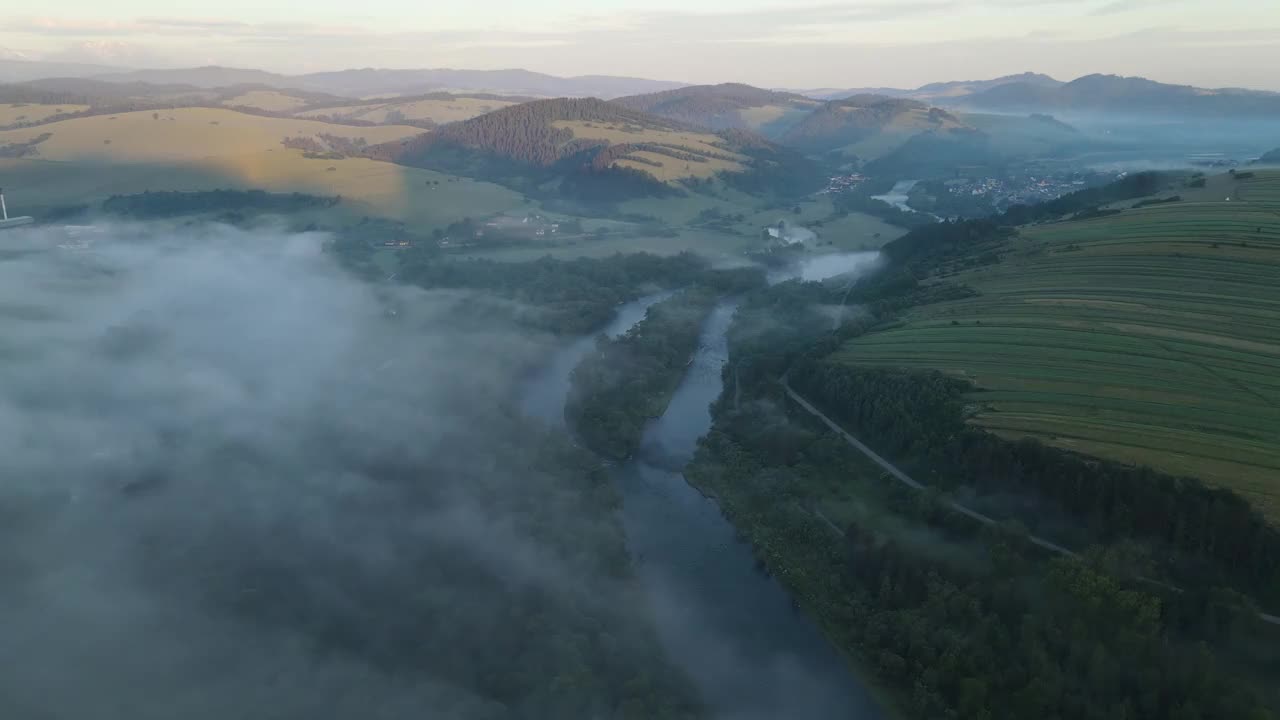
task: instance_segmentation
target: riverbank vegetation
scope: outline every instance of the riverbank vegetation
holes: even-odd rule
[[[896,326],[855,339],[840,351],[839,361],[863,368],[885,367],[940,370],[974,382],[966,397],[972,421],[1011,440],[1030,436],[1048,445],[1124,463],[1148,466],[1171,475],[1189,475],[1239,493],[1264,512],[1280,517],[1280,332],[1280,217],[1250,202],[1183,202],[1155,204],[1092,220],[1047,224],[1006,232],[974,225],[974,237],[959,236],[954,243],[920,243],[910,261],[927,284],[942,276],[975,289],[973,297],[903,312]]]
[[[271,213],[288,214],[310,209],[319,209],[332,207],[341,201],[341,197],[325,197],[300,193],[271,193],[261,190],[241,190],[224,189],[207,191],[151,191],[128,195],[114,195],[102,202],[102,210],[107,213],[140,220],[212,213],[220,213],[219,219],[251,213]]]
[[[633,572],[617,510],[621,499],[598,460],[559,431],[498,411],[496,402],[458,426],[455,437],[415,463],[389,455],[366,458],[366,473],[385,490],[384,507],[375,505],[380,527],[360,533],[366,549],[377,537],[395,545],[401,561],[418,569],[390,579],[354,562],[325,567],[324,592],[302,588],[312,581],[297,558],[283,567],[250,558],[241,581],[223,600],[248,621],[310,630],[321,652],[362,657],[389,672],[433,677],[467,700],[447,711],[469,718],[613,718],[691,720],[706,717],[695,687],[668,659],[654,630]],[[458,522],[477,524],[486,537],[476,550],[440,541]],[[469,437],[473,422],[484,422],[483,449]],[[415,529],[398,536],[390,528],[422,528],[424,516],[440,535]],[[255,590],[247,595],[240,586],[251,579]]]
[[[627,459],[638,449],[645,424],[662,413],[680,381],[697,346],[704,322],[716,303],[717,293],[707,288],[694,288],[682,292],[651,307],[642,321],[617,338],[598,338],[595,350],[574,370],[565,412],[570,425],[587,446],[602,456],[615,460]]]
[[[574,370],[565,412],[570,425],[587,446],[607,458],[621,460],[630,457],[639,447],[644,429],[648,422],[662,414],[681,380],[697,349],[705,321],[721,297],[763,285],[763,274],[753,269],[713,271],[701,279],[701,283],[651,307],[643,320],[617,338],[598,338],[596,349]]]
[[[937,223],[885,247],[890,266],[850,289],[789,282],[748,296],[731,329],[725,392],[714,408],[714,425],[685,474],[695,486],[714,496],[769,570],[783,581],[833,641],[890,690],[910,717],[1045,718],[1265,718],[1275,716],[1280,700],[1276,684],[1280,628],[1259,617],[1257,607],[1274,610],[1280,597],[1280,537],[1245,500],[1227,490],[1143,468],[1087,457],[1029,439],[1007,438],[970,423],[976,403],[969,382],[928,370],[849,364],[838,350],[897,328],[913,313],[983,300],[967,281],[1004,261],[999,249],[1018,237],[995,222]],[[784,373],[797,391],[929,487],[921,493],[898,483],[788,399],[777,382]],[[1079,556],[1056,555],[1028,542],[1029,525],[1080,552]],[[988,527],[954,510],[955,501],[995,517],[999,524]],[[863,312],[842,311],[833,330],[831,308],[860,304]]]
[[[530,262],[516,263],[451,258],[431,247],[415,247],[398,254],[397,281],[435,289],[461,289],[480,290],[511,301],[504,311],[515,313],[522,324],[558,334],[581,334],[591,332],[606,324],[618,305],[659,289],[683,287],[716,275],[706,260],[692,253],[663,256],[644,253],[618,254],[603,258],[554,259],[547,257]],[[367,267],[372,250],[361,238],[342,239],[334,251],[346,255],[348,266]]]

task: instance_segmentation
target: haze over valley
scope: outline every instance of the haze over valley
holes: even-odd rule
[[[45,18],[0,11],[0,489],[0,717],[24,720],[179,718],[438,718],[448,720],[1224,719],[1280,718],[1280,86],[1264,71],[1278,63],[1280,14],[1242,0],[1167,3],[848,2],[801,8],[751,1],[690,9],[618,3],[411,7],[385,0],[355,10],[319,0],[302,20],[271,6],[209,8],[128,0],[109,18],[82,0],[58,0]]]

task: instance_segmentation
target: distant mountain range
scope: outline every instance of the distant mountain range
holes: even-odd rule
[[[945,100],[961,98],[1005,85],[1019,83],[1041,87],[1055,87],[1064,83],[1047,75],[1028,72],[987,80],[953,81],[932,83],[913,89],[878,87],[873,88],[839,89],[826,88],[800,92],[807,96],[821,99],[836,100],[862,95],[875,95],[918,100],[938,104]]]
[[[87,77],[119,70],[110,66],[76,63],[47,62],[22,59],[17,52],[9,56],[0,58],[0,83],[15,83],[48,78],[67,77]]]
[[[548,97],[591,97],[609,98],[681,87],[679,83],[625,77],[595,76],[560,77],[518,69],[489,71],[442,69],[356,69],[291,76],[255,70],[211,66],[198,68],[171,70],[142,70],[101,74],[96,78],[113,82],[140,82],[190,85],[207,88],[235,85],[260,85],[284,89],[296,89],[354,97],[410,95],[453,90]]]
[[[1242,116],[1280,118],[1280,93],[1234,89],[1208,89],[1160,83],[1143,78],[1096,74],[1082,77],[1070,82],[1055,85],[1021,81],[1002,84],[960,97],[957,104],[969,108],[1007,112],[1049,112],[1069,115],[1096,112],[1136,115],[1158,114],[1165,117],[1198,116],[1222,119],[1238,119]]]
[[[1094,74],[1065,83],[1043,74],[1025,73],[987,80],[931,83],[914,89],[881,88],[809,91],[808,96],[835,99],[868,94],[917,100],[935,105],[979,111],[1010,113],[1043,113],[1064,114],[1101,112],[1134,115],[1157,114],[1168,116],[1216,116],[1221,118],[1258,117],[1280,117],[1280,93],[1227,88],[1211,89],[1161,83],[1143,78]]]

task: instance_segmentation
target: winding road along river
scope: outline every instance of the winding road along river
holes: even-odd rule
[[[669,654],[693,679],[716,718],[727,720],[808,720],[879,719],[884,713],[844,660],[807,618],[797,611],[785,589],[758,569],[749,545],[739,539],[715,503],[688,484],[678,470],[691,459],[699,437],[711,427],[709,406],[722,391],[721,370],[728,357],[726,334],[737,304],[726,300],[713,311],[704,325],[699,349],[664,414],[647,426],[639,458],[612,468],[623,498],[622,516],[637,573],[649,597],[659,634]],[[530,380],[522,402],[526,413],[562,426],[570,373],[592,346],[593,338],[582,338],[559,352],[543,371]],[[772,282],[794,277],[815,280],[874,267],[875,252],[812,257],[790,274],[771,276]],[[641,319],[649,306],[666,296],[658,294],[623,306],[605,333],[617,336]]]

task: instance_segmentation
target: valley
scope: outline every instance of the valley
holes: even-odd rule
[[[9,212],[35,221],[0,233],[0,319],[10,331],[0,347],[0,402],[17,432],[0,503],[16,586],[39,598],[102,561],[108,590],[180,610],[144,627],[133,614],[106,622],[182,645],[116,671],[130,688],[165,664],[250,663],[260,641],[267,666],[288,651],[348,682],[375,677],[370,694],[409,698],[376,718],[432,706],[450,720],[963,718],[1129,720],[1267,719],[1280,709],[1280,204],[1280,93],[1199,88],[1103,74],[1063,81],[1037,73],[900,88],[797,90],[511,70],[362,69],[294,74],[214,66],[81,72],[0,83],[0,179]],[[20,618],[73,617],[94,654],[119,647],[82,609],[0,591],[0,604]],[[41,707],[38,676],[78,645],[67,636],[15,686],[25,707]],[[237,647],[205,657],[207,627],[225,628]],[[57,550],[46,572],[28,548]],[[280,682],[254,696],[295,698]],[[209,687],[185,675],[176,695]],[[24,653],[43,641],[23,632]]]

